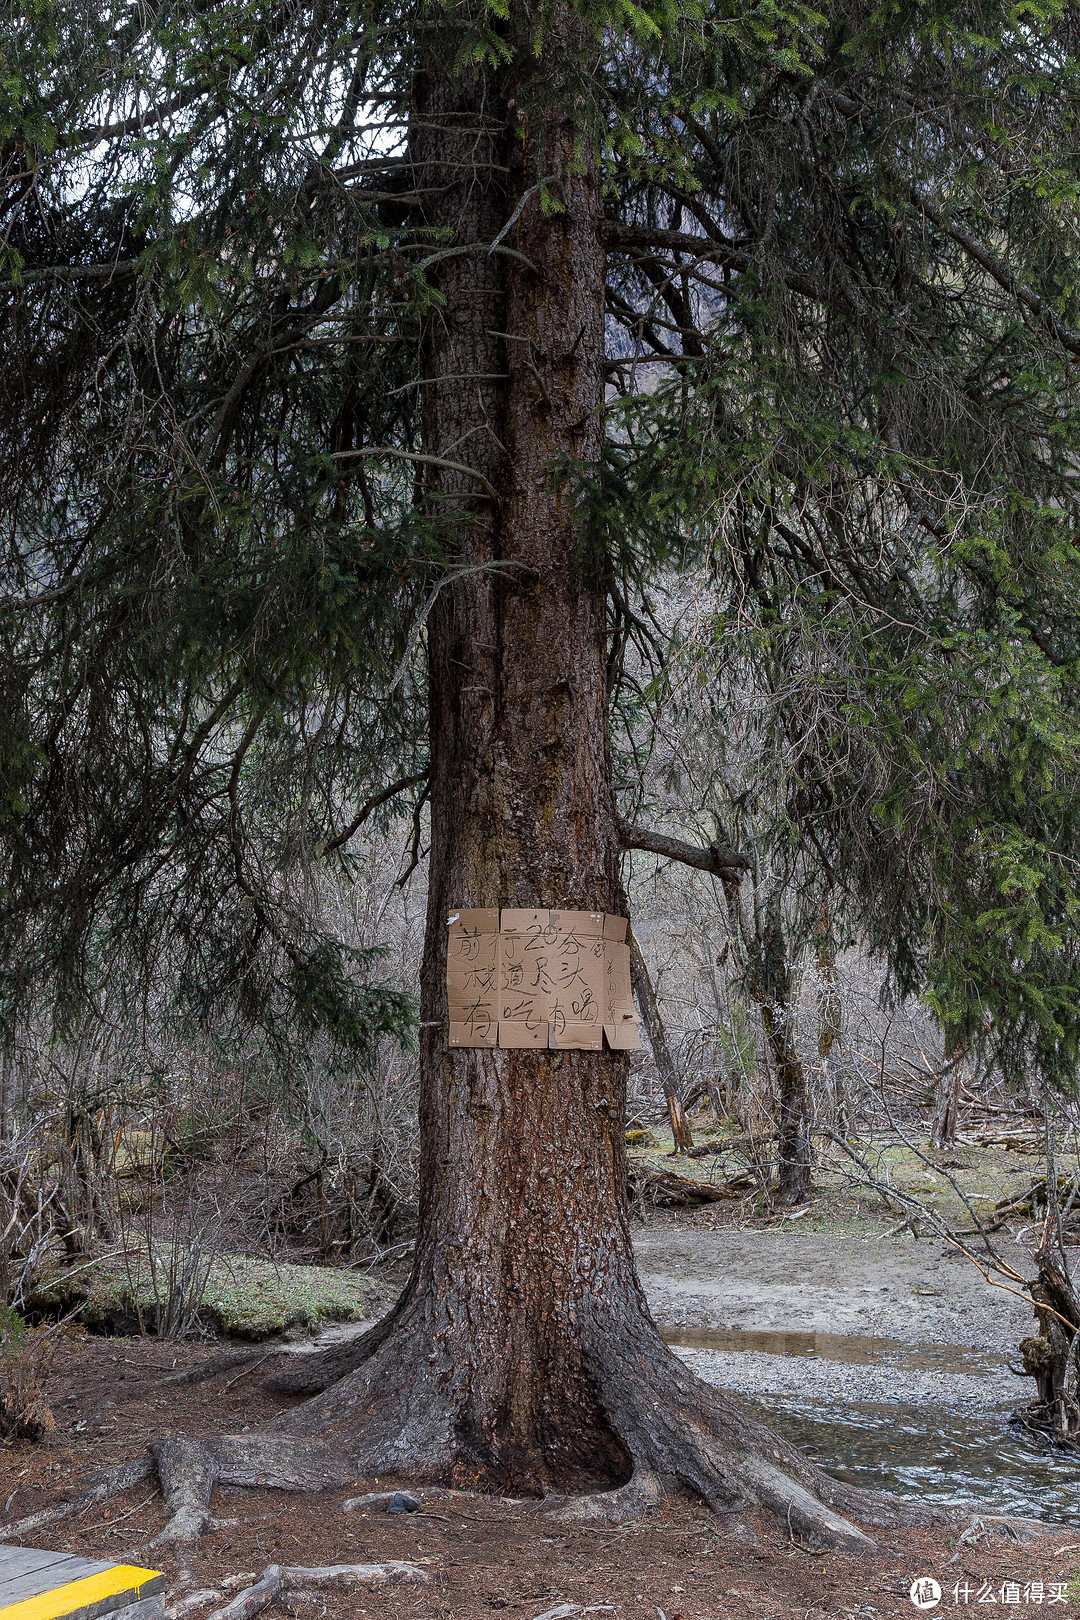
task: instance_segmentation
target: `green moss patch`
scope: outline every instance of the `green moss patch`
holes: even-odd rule
[[[293,1328],[313,1329],[324,1323],[363,1321],[386,1303],[378,1284],[353,1272],[336,1268],[282,1264],[242,1255],[227,1255],[211,1260],[194,1312],[197,1330],[258,1341]],[[158,1261],[156,1281],[144,1250],[104,1261],[69,1278],[60,1270],[39,1291],[32,1304],[36,1313],[72,1312],[91,1329],[116,1333],[158,1332],[169,1295],[169,1267]]]

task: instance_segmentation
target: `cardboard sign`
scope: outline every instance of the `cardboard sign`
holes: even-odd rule
[[[547,1047],[549,1043],[549,1024],[538,1020],[534,1024],[500,1021],[498,1028],[498,1045],[505,1049],[524,1049],[534,1047]]]
[[[563,1021],[559,1023],[552,1021],[549,1025],[549,1048],[559,1050],[601,1050],[603,1045],[603,1027],[592,1023],[572,1022]]]
[[[468,909],[451,911],[448,915],[448,927],[451,933],[474,934],[496,934],[500,931],[499,910],[493,909]]]
[[[605,1034],[612,1050],[638,1050],[637,1019],[631,989],[627,920],[596,912],[511,908],[452,910],[448,915],[447,988],[451,1046],[601,1050]]]

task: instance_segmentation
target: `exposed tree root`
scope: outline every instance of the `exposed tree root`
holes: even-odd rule
[[[345,1339],[318,1351],[306,1352],[291,1357],[290,1362],[263,1381],[266,1388],[279,1393],[309,1396],[320,1393],[347,1376],[369,1359],[392,1333],[401,1307],[400,1301],[393,1309],[368,1331],[353,1338]]]
[[[665,1345],[645,1312],[620,1312],[616,1320],[597,1301],[594,1320],[577,1321],[585,1376],[597,1410],[594,1473],[612,1479],[612,1489],[581,1488],[580,1453],[571,1453],[570,1489],[559,1485],[556,1466],[574,1442],[562,1441],[557,1430],[535,1448],[550,1470],[550,1484],[536,1477],[536,1456],[525,1456],[516,1474],[551,1513],[566,1518],[618,1521],[633,1517],[672,1493],[694,1494],[729,1523],[732,1534],[752,1538],[747,1512],[766,1508],[801,1544],[870,1553],[876,1544],[863,1526],[890,1528],[955,1523],[972,1512],[885,1495],[838,1481],[719,1392],[699,1380]],[[478,1376],[398,1307],[398,1333],[385,1321],[365,1336],[308,1359],[318,1366],[303,1370],[304,1388],[338,1375],[316,1395],[254,1433],[201,1440],[170,1438],[152,1447],[153,1455],[97,1478],[68,1500],[3,1529],[13,1538],[140,1482],[157,1467],[169,1520],[152,1544],[191,1542],[220,1524],[211,1510],[215,1484],[303,1491],[339,1488],[371,1475],[504,1491],[514,1477],[513,1465],[497,1455],[498,1432],[469,1422],[468,1401]],[[983,1518],[1021,1539],[1048,1532],[1046,1525]],[[352,1500],[374,1504],[385,1492]]]
[[[148,1456],[124,1464],[118,1468],[90,1478],[79,1492],[64,1501],[52,1504],[25,1518],[0,1526],[0,1537],[10,1542],[44,1526],[69,1516],[142,1482],[154,1473],[155,1465],[153,1459]]]
[[[268,1434],[220,1437],[200,1442],[177,1436],[153,1447],[169,1520],[151,1545],[193,1541],[218,1523],[210,1509],[213,1488],[218,1483],[253,1488],[263,1487],[287,1490],[319,1490],[350,1483],[358,1476],[355,1461],[342,1450],[313,1441],[297,1442]]]
[[[409,1494],[396,1489],[383,1491],[369,1492],[347,1500],[341,1504],[343,1511],[355,1511],[370,1508],[384,1508],[396,1498]],[[423,1499],[444,1500],[473,1494],[427,1486],[422,1492]],[[413,1502],[420,1501],[418,1497],[410,1497]]]
[[[694,1494],[730,1523],[734,1534],[750,1535],[745,1515],[756,1508],[768,1509],[800,1541],[812,1547],[871,1553],[876,1543],[860,1525],[890,1527],[942,1525],[965,1517],[962,1511],[866,1491],[835,1480],[797,1450],[697,1378],[665,1348],[647,1315],[623,1320],[617,1334],[598,1308],[595,1334],[585,1324],[586,1365],[611,1431],[629,1461],[628,1478],[609,1490],[547,1496],[547,1510],[566,1518],[620,1520],[634,1516],[674,1492]],[[259,1433],[207,1441],[169,1440],[156,1449],[169,1520],[158,1540],[188,1541],[212,1526],[211,1497],[214,1483],[319,1490],[373,1475],[462,1482],[461,1391],[452,1362],[435,1352],[419,1354],[411,1335],[376,1331],[318,1358],[318,1369],[304,1369],[304,1388],[340,1369],[345,1354],[354,1367],[304,1404],[282,1414]],[[471,1479],[484,1479],[479,1455]]]
[[[311,1568],[299,1566],[268,1566],[254,1584],[244,1590],[212,1616],[209,1620],[249,1620],[272,1602],[285,1590],[345,1588],[360,1585],[379,1585],[394,1581],[425,1582],[431,1579],[430,1574],[416,1565],[403,1562],[389,1562],[376,1564],[354,1564]]]
[[[218,1524],[211,1507],[215,1484],[311,1491],[341,1487],[372,1476],[492,1491],[525,1490],[563,1518],[618,1520],[633,1517],[672,1493],[694,1494],[728,1522],[733,1534],[750,1537],[747,1512],[766,1508],[799,1541],[811,1547],[870,1553],[876,1545],[862,1525],[887,1528],[955,1523],[972,1512],[876,1493],[836,1480],[714,1388],[701,1382],[663,1343],[633,1281],[621,1309],[594,1293],[580,1301],[573,1334],[581,1352],[579,1387],[554,1416],[534,1405],[536,1430],[506,1437],[505,1409],[484,1384],[493,1369],[465,1352],[441,1319],[408,1291],[389,1316],[368,1333],[303,1360],[274,1379],[275,1387],[318,1392],[253,1433],[199,1441],[174,1437],[152,1447],[169,1519],[153,1544],[190,1542]],[[140,1482],[154,1466],[147,1458],[95,1480],[75,1497],[5,1529],[14,1536]],[[1047,1532],[1029,1521],[999,1520],[1019,1537]]]
[[[568,1520],[599,1520],[603,1522],[621,1522],[636,1516],[648,1508],[656,1505],[668,1494],[658,1476],[642,1470],[636,1470],[627,1483],[610,1491],[589,1493],[581,1496],[549,1499],[548,1508],[552,1516]]]

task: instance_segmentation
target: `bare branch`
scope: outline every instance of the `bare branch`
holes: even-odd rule
[[[620,820],[618,828],[622,848],[643,850],[728,880],[752,869],[752,863],[749,857],[739,852],[714,844],[704,847],[690,844],[678,838],[659,832],[632,826]]]
[[[394,797],[426,779],[429,771],[424,770],[407,776],[394,782],[386,789],[365,802],[347,828],[324,846],[323,854],[331,854],[350,840],[374,810]]]
[[[979,241],[920,198],[919,205],[926,216],[950,237],[996,281],[999,286],[1040,319],[1052,336],[1072,354],[1080,356],[1080,336],[1064,323],[1048,301],[1040,297],[1018,279],[1012,269]]]

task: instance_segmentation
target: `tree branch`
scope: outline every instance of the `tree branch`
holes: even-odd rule
[[[325,845],[322,853],[325,855],[333,852],[349,841],[372,812],[398,794],[419,783],[426,780],[429,771],[425,770],[412,774],[393,783],[386,789],[370,799],[363,805],[352,822],[344,830]]]
[[[728,241],[684,232],[642,225],[626,226],[608,219],[604,228],[604,239],[608,248],[626,251],[658,250],[662,252],[685,254],[695,263],[715,263],[739,271],[745,271],[751,267],[751,255]],[[789,290],[824,305],[836,304],[837,298],[817,283],[799,275],[784,272],[776,276]],[[681,266],[693,273],[693,264]]]
[[[28,267],[17,275],[0,279],[0,288],[5,290],[43,281],[66,282],[85,280],[110,280],[134,274],[138,270],[139,260],[118,260],[109,264],[37,267]]]
[[[69,150],[73,148],[90,146],[119,137],[140,133],[159,124],[174,113],[184,109],[210,90],[211,85],[201,82],[187,88],[157,109],[140,112],[118,123],[89,127],[59,135],[56,145],[58,150]]]
[[[693,845],[667,834],[632,826],[620,820],[617,825],[622,848],[647,851],[721,878],[732,879],[751,869],[752,863],[749,857],[739,852],[714,844],[705,847]]]
[[[918,197],[918,204],[924,214],[972,258],[1007,292],[1039,319],[1054,338],[1072,354],[1080,356],[1080,336],[1063,321],[1049,302],[1038,295],[1021,281],[1007,264],[990,251],[987,247],[924,200]]]

